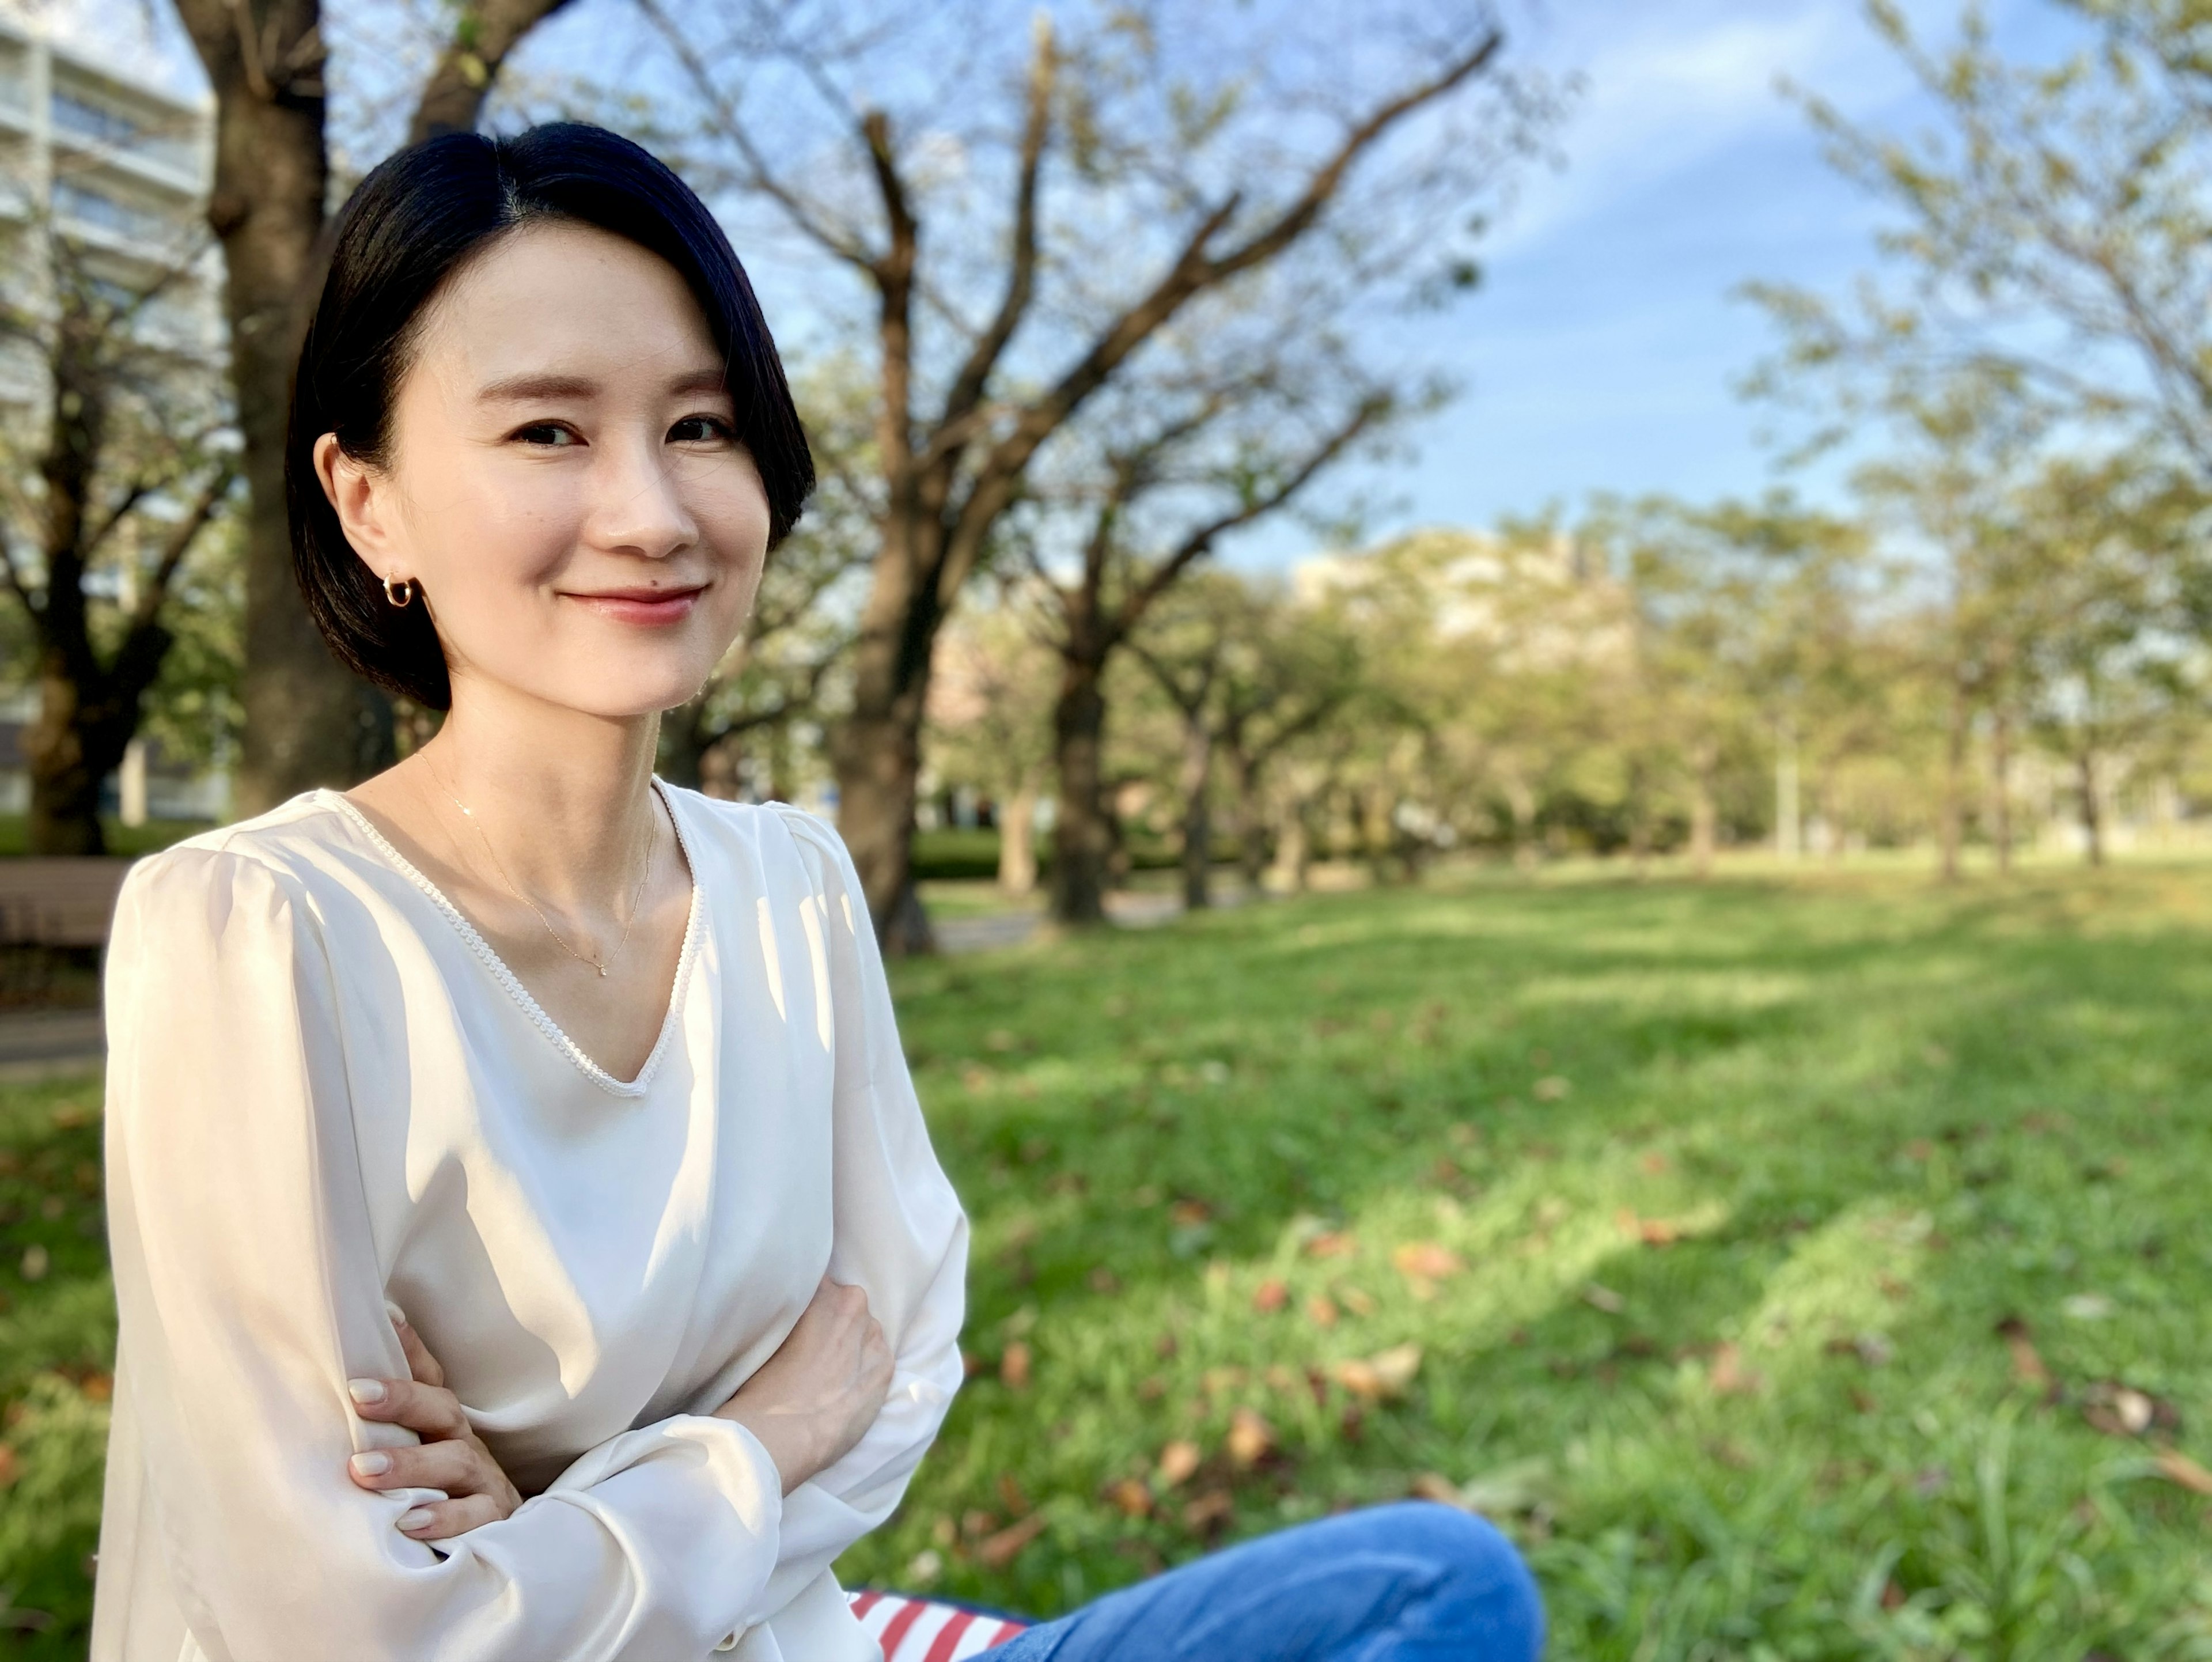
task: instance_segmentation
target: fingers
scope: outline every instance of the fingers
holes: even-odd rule
[[[502,1474],[472,1440],[451,1440],[409,1447],[365,1450],[353,1455],[348,1462],[349,1475],[358,1486],[373,1490],[407,1488],[441,1489],[451,1496],[483,1494],[500,1499],[509,1486]]]
[[[443,1386],[446,1382],[441,1367],[416,1333],[403,1317],[394,1315],[392,1319],[401,1342],[413,1378],[416,1381],[432,1386]]]
[[[404,1426],[433,1440],[465,1437],[471,1427],[453,1391],[413,1380],[369,1379],[349,1379],[348,1391],[358,1417]]]
[[[426,1540],[443,1539],[465,1532],[507,1515],[489,1495],[473,1495],[442,1501],[426,1502],[410,1508],[397,1519],[397,1526],[413,1539]]]

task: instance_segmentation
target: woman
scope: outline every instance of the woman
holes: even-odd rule
[[[828,1566],[894,1508],[957,1387],[967,1223],[928,1144],[853,866],[832,830],[795,809],[715,803],[653,778],[658,712],[692,696],[740,631],[768,554],[800,514],[812,469],[770,336],[733,253],[696,197],[641,149],[601,130],[562,124],[504,141],[452,136],[386,161],[349,204],[300,363],[287,454],[295,561],[311,612],[339,658],[385,688],[450,714],[435,740],[351,793],[319,790],[138,864],[124,889],[109,959],[108,1184],[121,1334],[93,1644],[94,1662],[553,1662],[556,1660],[867,1662],[874,1653]],[[1486,1527],[1437,1508],[1385,1508],[1220,1555],[1015,1639],[1007,1659],[1200,1654],[1253,1658],[1528,1656],[1539,1623],[1525,1571]]]

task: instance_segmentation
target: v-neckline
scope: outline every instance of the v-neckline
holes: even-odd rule
[[[634,1080],[620,1081],[596,1062],[556,1022],[470,919],[430,879],[414,865],[342,791],[318,787],[316,797],[336,807],[393,868],[434,903],[465,943],[534,1024],[592,1083],[615,1095],[635,1097],[644,1095],[674,1038],[696,949],[704,907],[696,862],[673,796],[656,775],[650,782],[666,810],[691,880],[691,892],[683,941],[665,1011],[653,1046]]]

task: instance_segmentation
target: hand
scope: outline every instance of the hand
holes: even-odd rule
[[[413,1376],[409,1380],[357,1379],[347,1382],[359,1418],[406,1426],[424,1438],[420,1446],[370,1449],[350,1457],[348,1473],[358,1486],[373,1490],[414,1488],[443,1490],[450,1499],[415,1506],[398,1518],[397,1525],[412,1538],[427,1541],[448,1537],[512,1514],[520,1504],[520,1495],[467,1421],[453,1392],[445,1388],[443,1369],[408,1323],[395,1315],[393,1321]]]
[[[871,1314],[865,1290],[833,1282],[825,1276],[805,1311],[777,1350],[714,1415],[743,1424],[763,1445],[778,1467],[786,1495],[836,1462],[856,1445],[883,1409],[893,1376],[892,1356],[880,1325]]]

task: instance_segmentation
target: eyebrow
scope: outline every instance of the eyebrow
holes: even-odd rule
[[[550,373],[517,374],[484,384],[477,395],[479,403],[508,403],[593,397],[601,390],[600,383],[588,377]],[[704,368],[686,372],[672,379],[665,389],[672,396],[727,393],[727,382],[721,370]]]

